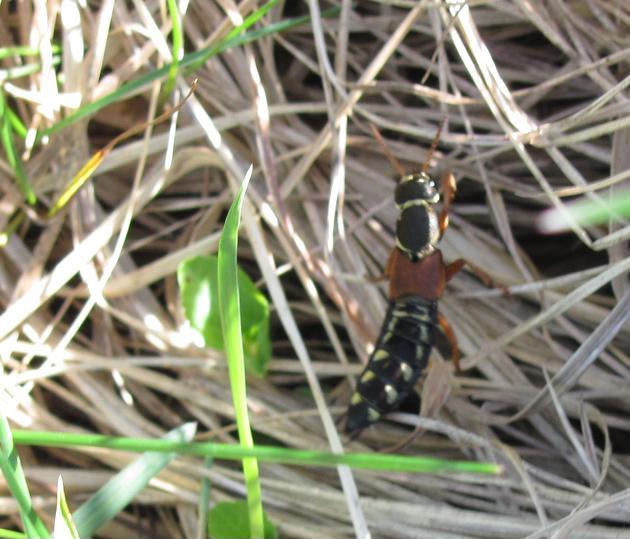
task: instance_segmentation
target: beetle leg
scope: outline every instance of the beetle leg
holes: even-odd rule
[[[450,324],[444,315],[438,312],[438,322],[440,326],[448,341],[451,348],[451,358],[455,367],[456,372],[461,373],[459,361],[461,356],[459,350],[456,336]]]
[[[392,268],[394,264],[394,260],[396,255],[396,248],[394,248],[390,253],[383,273],[386,279],[390,279],[392,275]]]
[[[466,263],[465,259],[460,258],[449,264],[445,268],[445,281],[448,282],[461,270]]]
[[[388,260],[381,274],[372,276],[368,275],[365,278],[367,282],[374,283],[378,283],[389,279],[391,275],[391,268],[393,263],[394,253],[394,249],[390,253]]]
[[[440,235],[442,235],[448,226],[448,213],[456,191],[456,183],[453,174],[447,170],[442,174],[441,181],[441,188],[443,199],[443,203],[438,220]]]
[[[365,275],[365,279],[367,282],[375,284],[387,280],[387,276],[384,272],[380,274],[376,275]]]
[[[391,278],[392,272],[392,267],[394,263],[395,249],[392,249],[389,256],[386,264],[383,271],[382,275],[378,277],[378,280],[387,280]]]
[[[465,265],[468,266],[472,273],[478,277],[487,287],[501,290],[504,295],[509,295],[509,290],[503,285],[496,283],[489,274],[477,266],[466,260],[460,258],[445,266],[445,279],[447,283],[452,279],[454,275],[460,271]]]

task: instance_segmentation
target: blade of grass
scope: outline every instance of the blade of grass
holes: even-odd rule
[[[171,19],[172,51],[171,53],[173,60],[169,67],[167,79],[162,91],[162,102],[165,102],[171,94],[175,85],[177,74],[179,70],[179,64],[184,55],[184,51],[182,29],[182,23],[181,18],[176,0],[167,0],[168,11]]]
[[[493,463],[469,461],[450,461],[436,458],[376,453],[354,453],[336,454],[319,451],[299,450],[281,447],[257,445],[249,449],[238,445],[209,443],[195,443],[185,444],[163,440],[115,437],[106,435],[13,430],[13,437],[15,445],[24,445],[58,447],[90,446],[138,452],[155,451],[198,455],[215,459],[238,460],[249,457],[268,462],[276,462],[295,465],[332,467],[343,465],[359,468],[384,471],[418,473],[440,473],[461,472],[487,474],[501,474],[502,466]]]
[[[120,142],[131,137],[152,125],[158,124],[166,120],[181,108],[196,88],[197,81],[194,80],[189,92],[184,99],[173,108],[166,111],[156,118],[133,127],[122,133],[113,139],[103,148],[95,153],[83,166],[67,185],[48,211],[48,218],[52,217],[58,213],[74,196],[90,177],[110,151]]]
[[[20,532],[16,532],[11,530],[0,528],[0,537],[3,539],[32,539],[24,533]]]
[[[143,76],[126,83],[113,92],[79,109],[38,135],[40,139],[42,135],[51,135],[58,132],[84,118],[93,114],[106,106],[130,96],[149,86],[152,82],[168,75],[170,63]],[[211,46],[184,56],[180,63],[180,69],[197,67],[210,58],[230,48],[234,48],[306,23],[310,20],[310,16],[302,16],[281,21],[255,31],[245,33],[232,38],[226,37],[220,44]],[[340,12],[337,7],[322,12],[322,16],[331,17]],[[248,19],[238,28],[242,31],[247,28]]]
[[[21,138],[25,138],[27,133],[27,128],[16,113],[15,113],[11,107],[5,105],[5,111],[8,116],[9,121],[11,122],[11,126],[14,132]]]
[[[13,130],[11,120],[4,93],[0,87],[0,137],[8,162],[15,175],[19,187],[28,204],[34,205],[37,200],[36,196],[28,180],[20,157],[14,145]]]
[[[10,57],[15,56],[37,56],[41,53],[39,47],[25,46],[16,46],[12,47],[4,47],[0,48],[0,60]],[[51,49],[53,54],[57,54],[61,52],[61,47],[57,44],[53,44]]]
[[[233,28],[222,40],[219,44],[209,47],[197,52],[201,53],[197,59],[189,65],[190,69],[196,70],[211,57],[226,49],[232,47],[231,43],[237,42],[244,30],[250,27],[263,17],[277,2],[277,0],[271,0],[245,18],[242,24]]]
[[[254,447],[247,406],[245,367],[242,338],[239,293],[237,278],[237,251],[240,217],[245,193],[251,177],[253,168],[250,166],[234,201],[230,207],[219,243],[218,254],[218,284],[220,313],[231,388],[240,443],[243,448],[250,449]],[[244,458],[242,463],[246,487],[251,537],[263,539],[264,535],[264,523],[258,461],[254,458]]]
[[[0,82],[7,80],[11,80],[21,78],[41,71],[43,65],[39,62],[33,62],[18,66],[12,67],[4,69],[0,69]],[[52,59],[52,66],[56,67],[61,64],[61,59],[59,55],[54,55]]]
[[[34,538],[43,538],[48,537],[49,533],[44,524],[35,512],[20,460],[15,447],[15,443],[6,417],[0,413],[0,469],[10,490],[11,494],[18,504],[20,516],[27,536]]]
[[[0,248],[4,248],[7,244],[11,236],[24,221],[26,215],[23,211],[19,210],[11,219],[4,230],[0,232]]]
[[[621,219],[630,217],[630,191],[617,193],[615,197],[605,201],[603,204],[595,204],[590,200],[583,198],[567,204],[564,206],[564,210],[575,222],[584,227],[607,223],[611,219]],[[538,220],[538,227],[541,232],[546,233],[558,233],[570,229],[569,222],[565,217],[562,210],[557,208],[552,208],[541,213]]]
[[[61,476],[59,476],[57,486],[57,506],[53,533],[54,539],[80,539],[80,537],[68,506],[63,485],[63,481]]]

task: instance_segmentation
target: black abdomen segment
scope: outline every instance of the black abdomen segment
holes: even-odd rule
[[[390,301],[383,326],[374,351],[370,357],[368,364],[359,379],[348,410],[345,431],[354,436],[371,424],[379,420],[382,416],[395,410],[412,391],[416,382],[427,365],[432,346],[437,325],[437,302],[426,300],[417,296],[412,296]]]

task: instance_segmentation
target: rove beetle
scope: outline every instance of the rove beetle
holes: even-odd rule
[[[455,177],[448,171],[442,175],[441,184],[443,203],[439,215],[434,208],[442,199],[435,182],[427,173],[430,160],[439,140],[441,125],[420,172],[403,175],[395,191],[395,203],[400,213],[396,225],[396,244],[391,253],[384,272],[384,277],[390,280],[388,309],[374,350],[358,381],[347,411],[345,430],[352,438],[356,438],[362,430],[376,422],[384,415],[396,410],[412,392],[417,381],[427,366],[437,329],[441,328],[450,344],[453,362],[458,372],[460,356],[456,338],[446,318],[438,313],[438,302],[446,285],[467,262],[462,258],[446,265],[437,244],[448,226],[448,212],[456,190]],[[473,267],[486,284],[492,283],[487,275]]]

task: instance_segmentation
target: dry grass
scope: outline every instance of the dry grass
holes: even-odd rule
[[[428,430],[406,450],[411,453],[496,460],[507,466],[502,478],[409,476],[262,465],[265,507],[285,537],[326,538],[365,536],[396,538],[519,537],[630,538],[629,380],[630,360],[629,222],[622,220],[553,237],[539,236],[534,223],[542,208],[563,205],[565,195],[583,193],[597,203],[627,188],[630,148],[629,114],[630,10],[625,1],[521,2],[472,0],[468,2],[345,2],[335,20],[320,19],[316,1],[294,4],[313,15],[313,24],[227,52],[198,70],[199,87],[172,127],[157,127],[112,152],[66,213],[43,225],[25,223],[0,254],[1,350],[4,369],[2,405],[16,427],[50,430],[84,429],[126,436],[153,436],[194,418],[205,439],[235,442],[231,401],[222,353],[197,349],[185,339],[174,273],[178,263],[191,255],[215,251],[222,220],[236,182],[252,161],[256,170],[246,213],[240,263],[264,286],[274,304],[274,356],[269,377],[249,385],[253,426],[258,433],[290,447],[336,449],[342,446],[331,418],[343,412],[352,379],[367,356],[387,306],[383,290],[363,278],[380,272],[392,245],[394,173],[369,128],[376,124],[406,169],[420,165],[442,117],[448,120],[431,170],[450,168],[458,179],[458,196],[441,247],[447,259],[466,257],[511,291],[508,296],[486,288],[465,271],[454,280],[440,305],[460,339],[464,372],[443,385],[438,351],[424,391],[427,401],[451,393],[432,419],[397,413],[392,419]],[[59,15],[59,2],[9,3],[0,4],[0,44],[6,46],[62,39],[64,66],[52,69],[50,47],[41,46],[44,71],[4,86],[16,110],[28,127],[44,127],[65,115],[64,103],[79,92],[85,104],[156,66],[169,62],[168,29],[158,3],[106,2],[81,14],[81,25],[73,30]],[[196,537],[195,514],[200,475],[210,474],[213,501],[243,494],[239,468],[218,462],[207,472],[200,461],[181,457],[101,537]],[[155,114],[158,87],[109,108],[55,136],[47,146],[35,148],[25,165],[41,199],[49,200],[89,157],[89,149],[102,147],[120,131]],[[21,451],[41,512],[52,515],[54,481],[61,472],[73,507],[131,458],[106,451]],[[192,2],[184,19],[188,53],[220,38],[236,20],[233,2]],[[367,431],[358,442],[342,441],[346,449],[379,450],[401,441],[408,433],[399,424],[385,423]],[[20,200],[3,161],[1,227]],[[4,489],[2,528],[17,520]],[[259,3],[245,0],[240,8],[245,15]],[[68,52],[87,48],[83,59]]]

